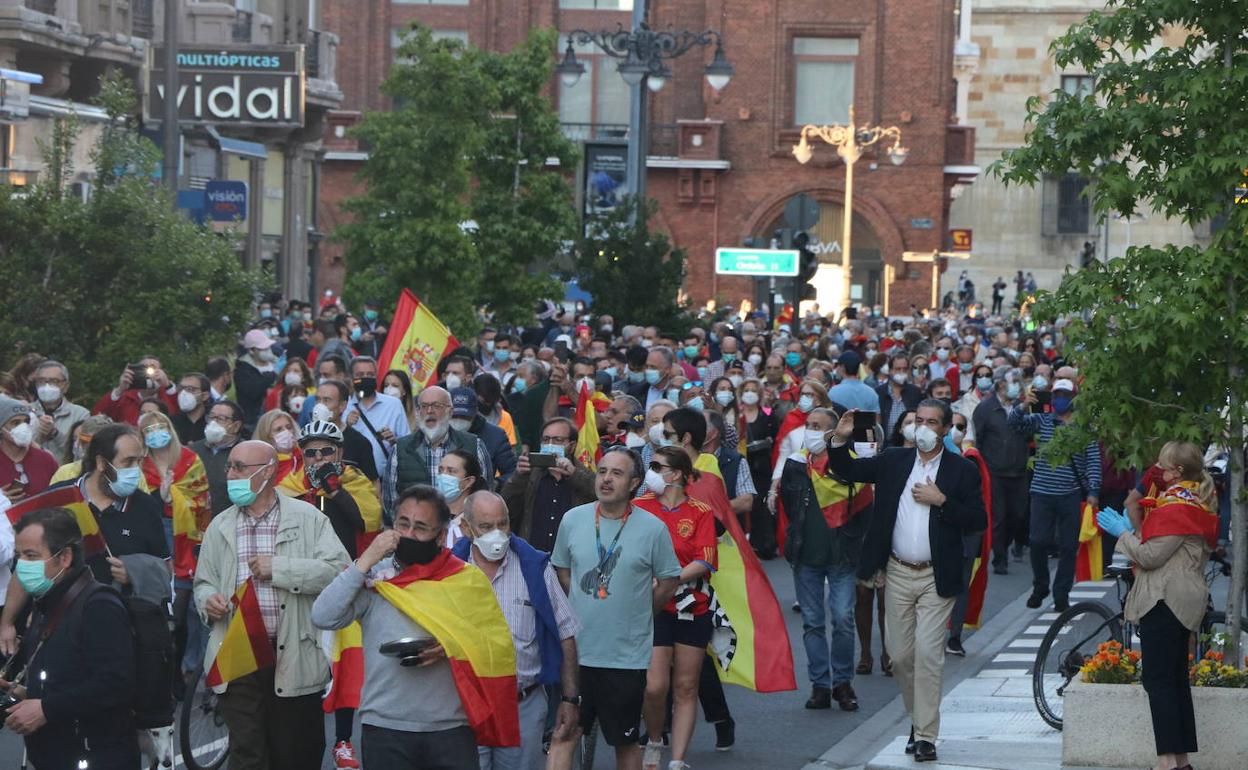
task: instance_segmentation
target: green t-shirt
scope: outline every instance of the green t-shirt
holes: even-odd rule
[[[602,668],[640,670],[648,668],[653,645],[653,619],[652,580],[678,577],[681,571],[667,526],[658,518],[635,506],[621,527],[621,520],[601,518],[599,523],[602,553],[611,552],[605,561],[600,554],[595,533],[595,502],[569,509],[561,521],[551,560],[554,567],[571,569],[570,601],[583,629],[576,639],[580,665]],[[620,539],[612,549],[617,532]]]

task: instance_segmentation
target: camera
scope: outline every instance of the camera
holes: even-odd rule
[[[420,664],[419,654],[426,649],[436,644],[436,639],[423,639],[404,638],[382,643],[379,648],[380,653],[387,656],[399,658],[401,667],[414,667]]]
[[[21,701],[10,692],[0,692],[0,712],[7,712],[8,709],[16,705]],[[3,727],[3,721],[0,721],[0,727]]]

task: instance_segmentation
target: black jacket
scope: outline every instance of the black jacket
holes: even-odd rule
[[[93,770],[137,767],[139,753],[131,708],[135,678],[135,648],[127,611],[117,593],[96,583],[87,568],[78,567],[35,602],[35,615],[19,655],[27,657],[34,653],[27,670],[28,699],[41,699],[47,725],[25,738],[28,753],[33,765],[50,770],[74,770],[83,756],[84,741],[91,747],[90,766]],[[47,620],[79,580],[85,583],[71,606],[65,609],[51,635],[35,653],[35,646]]]
[[[942,456],[935,483],[947,499],[943,506],[932,507],[929,522],[929,536],[937,593],[943,598],[955,597],[962,589],[962,535],[986,529],[987,517],[981,489],[978,469],[972,461],[947,451]],[[864,539],[858,573],[860,579],[868,579],[876,572],[885,568],[889,558],[901,495],[911,493],[905,486],[918,453],[914,448],[891,448],[874,457],[853,459],[849,444],[829,449],[829,469],[847,481],[875,483],[875,510]]]
[[[1008,426],[1008,412],[994,393],[975,408],[972,417],[976,447],[986,463],[991,474],[1006,477],[1020,477],[1026,474],[1029,457],[1029,439]]]
[[[249,431],[255,426],[262,412],[264,401],[268,391],[276,382],[276,371],[263,372],[243,358],[236,361],[233,377],[237,401],[244,414],[244,424]]]
[[[810,478],[808,464],[799,460],[787,459],[783,468],[779,492],[785,511],[789,518],[785,535],[784,554],[785,560],[796,567],[802,564],[806,516],[823,516]],[[870,510],[866,509],[848,519],[843,526],[829,530],[831,547],[829,566],[854,568],[858,565],[864,536],[872,515]],[[854,495],[861,487],[851,487],[851,493],[846,502],[852,512],[854,505]]]
[[[478,414],[473,418],[469,431],[478,437],[484,445],[490,457],[498,476],[497,480],[491,479],[487,480],[491,488],[499,488],[507,482],[515,470],[517,462],[516,454],[505,431],[497,426],[485,420],[484,416]]]

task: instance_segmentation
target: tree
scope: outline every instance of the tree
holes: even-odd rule
[[[397,297],[399,287],[411,287],[460,337],[475,335],[483,311],[503,323],[529,320],[536,300],[563,292],[539,267],[553,259],[575,232],[572,192],[564,176],[545,167],[548,158],[558,158],[561,168],[575,168],[575,149],[559,132],[558,120],[544,91],[549,82],[555,34],[537,31],[510,54],[479,51],[454,40],[434,40],[429,29],[415,26],[398,51],[400,59],[382,89],[397,102],[394,111],[368,114],[357,132],[371,150],[361,175],[367,190],[344,205],[354,219],[335,234],[346,243],[347,296]]]
[[[576,267],[580,287],[592,295],[594,313],[628,319],[632,323],[654,325],[671,334],[683,334],[692,324],[692,318],[678,297],[685,275],[685,252],[681,249],[673,249],[666,235],[649,231],[649,221],[657,208],[652,199],[642,203],[630,195],[612,210],[587,222],[586,235],[580,242]]]
[[[0,348],[15,357],[33,351],[58,359],[70,367],[76,397],[99,395],[114,385],[122,367],[146,353],[158,355],[169,372],[199,371],[208,357],[231,350],[244,326],[259,281],[244,269],[229,241],[197,226],[174,209],[166,192],[151,177],[158,156],[154,147],[138,135],[131,116],[137,102],[129,82],[117,74],[104,77],[98,100],[110,119],[91,155],[95,168],[95,188],[88,202],[63,194],[73,173],[68,161],[79,130],[75,120],[60,121],[43,149],[49,173],[27,196],[0,191],[0,263],[5,267],[5,280],[0,283]]]
[[[1096,213],[1129,215],[1144,206],[1193,226],[1216,218],[1225,221],[1207,247],[1162,244],[1132,247],[1124,257],[1068,274],[1055,294],[1041,294],[1035,313],[1071,318],[1066,342],[1085,379],[1074,425],[1052,448],[1058,458],[1095,434],[1140,467],[1153,461],[1164,440],[1220,443],[1230,449],[1233,508],[1231,539],[1237,551],[1227,611],[1233,625],[1227,657],[1238,664],[1239,622],[1247,557],[1243,492],[1244,406],[1248,393],[1243,367],[1248,358],[1248,315],[1241,292],[1248,283],[1248,261],[1244,261],[1248,211],[1233,202],[1233,191],[1248,166],[1248,119],[1237,106],[1248,96],[1248,46],[1244,43],[1242,10],[1231,0],[1111,0],[1105,12],[1093,12],[1052,44],[1057,68],[1090,73],[1096,82],[1092,95],[1056,93],[1049,100],[1033,99],[1028,104],[1029,131],[1025,146],[1007,153],[993,169],[1008,183],[1034,184],[1042,175],[1061,175],[1072,169],[1095,179],[1089,193]]]

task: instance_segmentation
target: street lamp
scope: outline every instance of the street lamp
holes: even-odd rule
[[[848,110],[848,125],[806,125],[802,127],[798,143],[792,147],[792,153],[798,162],[804,164],[810,161],[814,152],[807,138],[816,138],[835,147],[838,154],[846,165],[845,200],[843,213],[842,262],[845,301],[847,305],[851,304],[851,249],[853,182],[853,168],[864,150],[885,139],[892,138],[892,143],[885,152],[894,166],[903,164],[910,151],[901,145],[901,130],[895,126],[888,127],[856,125],[853,106]]]

